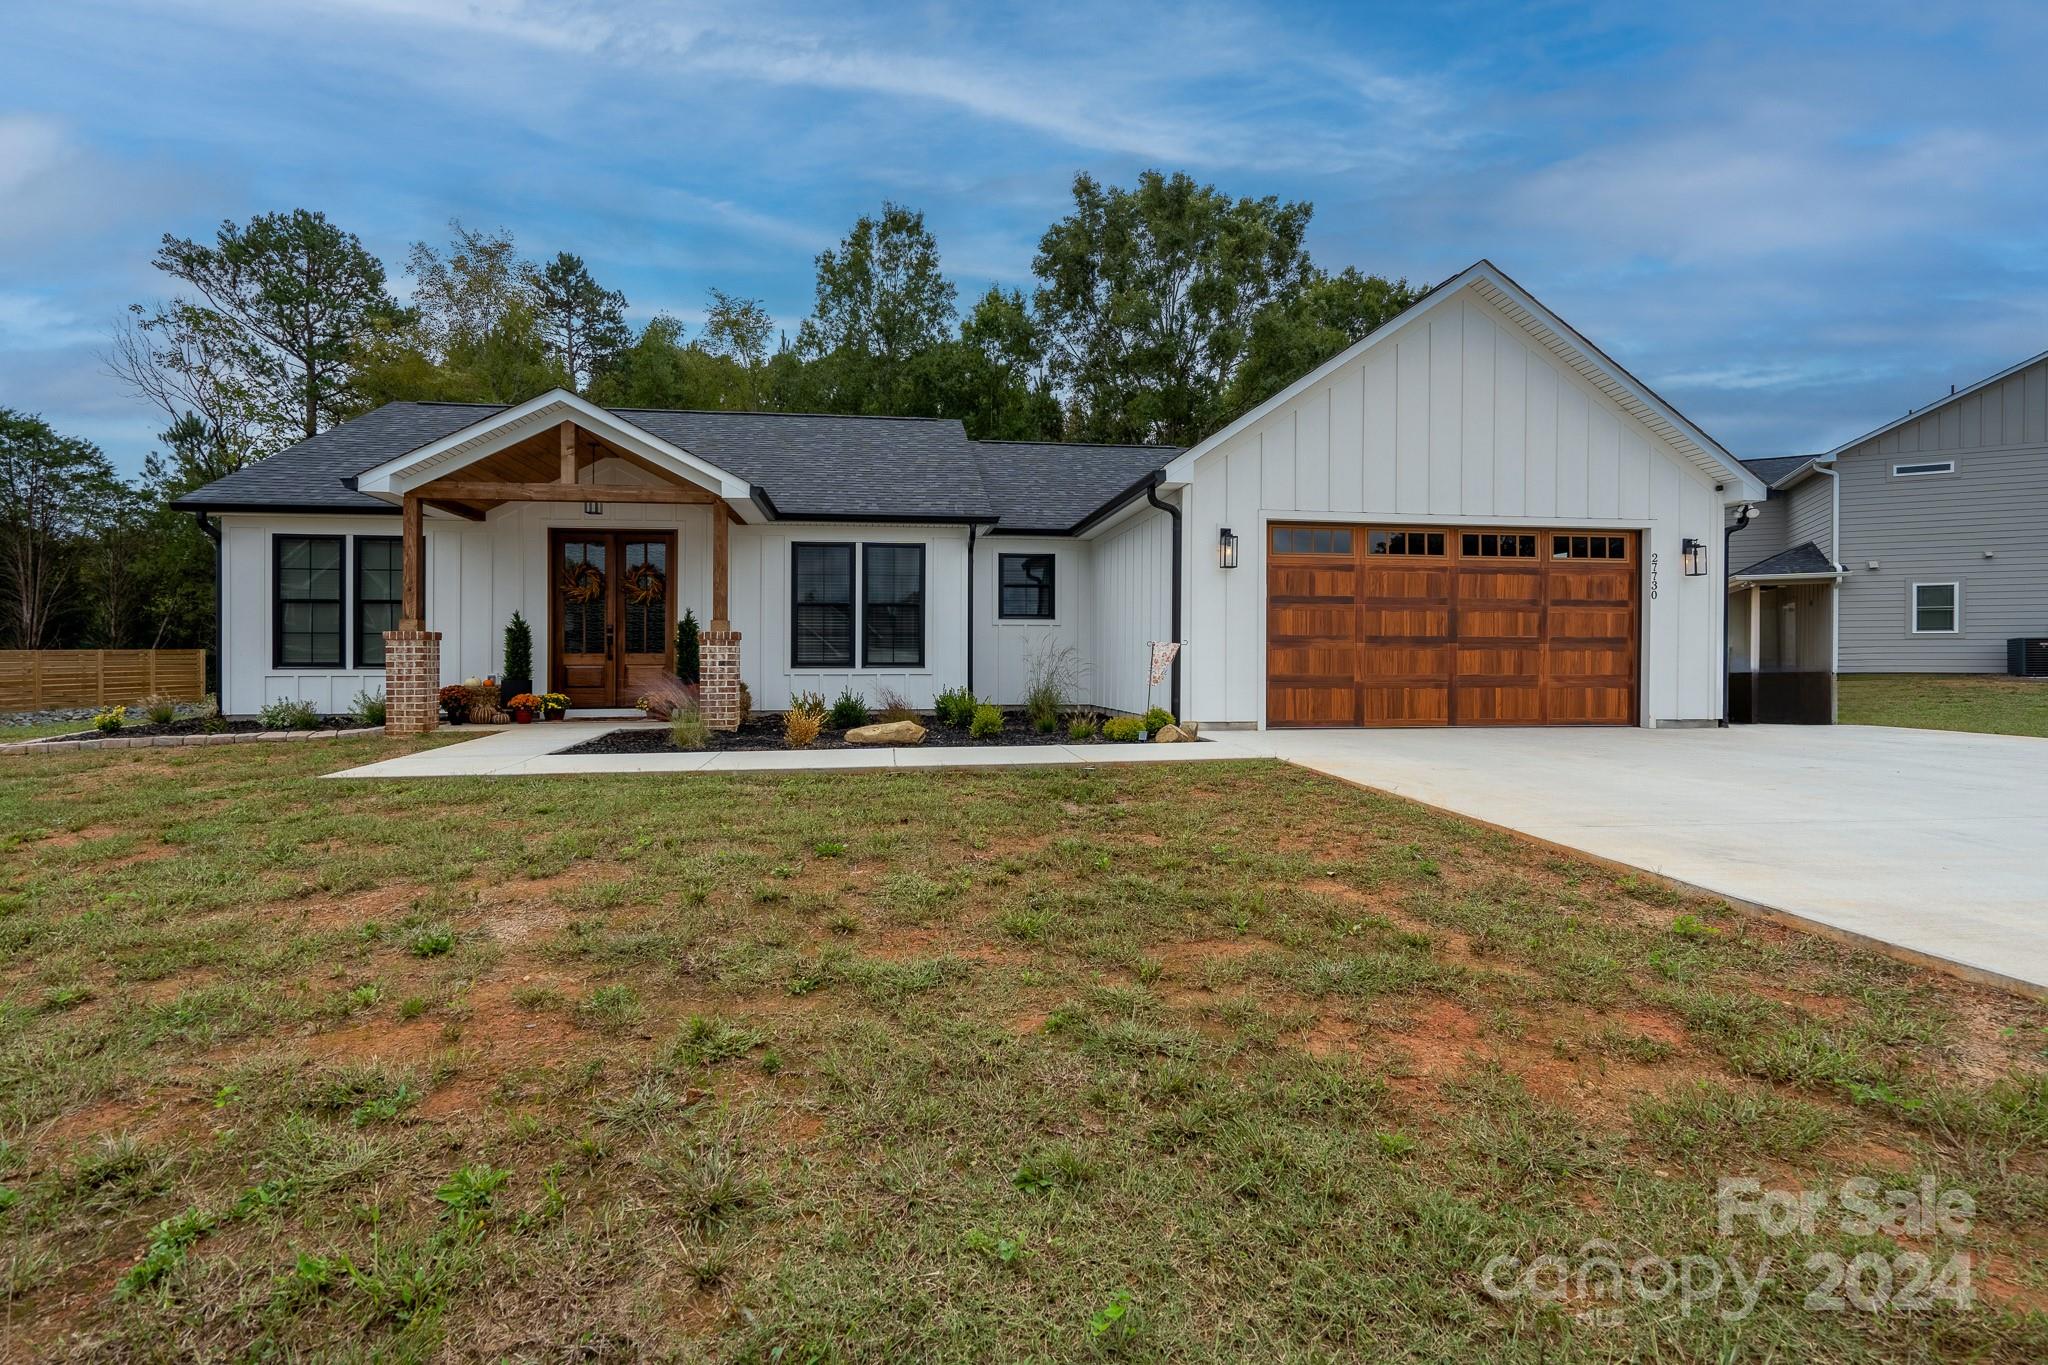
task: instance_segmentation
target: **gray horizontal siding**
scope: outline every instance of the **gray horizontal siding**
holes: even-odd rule
[[[2048,632],[2048,392],[2048,362],[2027,369],[1844,453],[1840,458],[1843,547],[1839,557],[1849,571],[1842,588],[1841,667],[1846,672],[1996,672],[2005,667],[2005,640],[2012,636]],[[1961,583],[1961,633],[1953,636],[1916,636],[1909,632],[1909,585],[1915,581]],[[1940,458],[1958,462],[1954,475],[1894,478],[1892,464]]]
[[[1812,542],[1833,560],[1834,554],[1834,540],[1832,523],[1834,491],[1829,477],[1821,473],[1809,477],[1789,491],[1787,514],[1787,534],[1788,547]]]
[[[1785,493],[1773,491],[1766,500],[1756,503],[1757,513],[1748,526],[1733,536],[1729,546],[1730,569],[1739,569],[1786,550],[1796,543],[1787,539],[1789,498]]]

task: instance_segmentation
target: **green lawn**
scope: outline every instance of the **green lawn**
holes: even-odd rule
[[[1274,763],[866,774],[328,784],[311,775],[406,749],[373,740],[0,761],[0,1223],[8,1357],[860,1360],[1823,1359],[2048,1357],[2048,1010],[1727,912],[1724,907]],[[1775,1260],[1776,1278],[1744,1321],[1662,1300],[1496,1303],[1480,1286],[1494,1256],[1576,1255],[1593,1238],[1620,1254]],[[1968,1190],[1978,1214],[1962,1238],[1853,1235],[1830,1219],[1780,1238],[1715,1228],[1716,1177],[1748,1174],[1788,1190],[1859,1176]],[[1973,1310],[1809,1312],[1813,1253],[1893,1255],[1971,1256]]]
[[[1999,675],[1845,674],[1839,678],[1838,698],[1840,723],[1970,731],[2048,737],[2048,680],[2022,679]]]

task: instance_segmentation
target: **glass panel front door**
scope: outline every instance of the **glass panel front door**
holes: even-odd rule
[[[552,672],[556,688],[568,694],[574,706],[613,706],[614,696],[611,650],[613,639],[610,611],[612,598],[610,536],[584,537],[558,537],[554,553],[554,628],[558,668]]]
[[[549,673],[552,688],[567,693],[575,707],[620,707],[651,690],[652,677],[671,670],[675,606],[673,532],[594,533],[559,530],[553,534],[550,560],[553,572]]]

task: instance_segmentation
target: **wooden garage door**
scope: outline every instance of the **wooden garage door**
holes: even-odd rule
[[[1276,525],[1269,530],[1268,723],[1272,726],[1630,724],[1636,718],[1638,544],[1634,533],[1373,526]]]

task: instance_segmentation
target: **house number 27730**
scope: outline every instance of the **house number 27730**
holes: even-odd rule
[[[1658,573],[1659,557],[1656,552],[1652,552],[1648,559],[1649,575],[1649,597],[1654,600],[1658,597]]]

